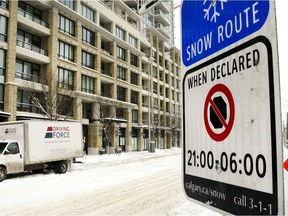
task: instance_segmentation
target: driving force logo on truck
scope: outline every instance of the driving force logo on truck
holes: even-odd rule
[[[49,126],[47,129],[45,136],[45,138],[70,138],[70,127],[55,127]]]

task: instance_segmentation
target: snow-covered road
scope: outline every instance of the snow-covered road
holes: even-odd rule
[[[78,159],[78,162],[82,161],[84,163],[75,163],[70,171],[65,174],[59,175],[49,171],[45,174],[29,174],[14,176],[9,176],[8,179],[0,183],[0,216],[8,215],[51,216],[60,215],[64,216],[79,215],[103,216],[110,215],[138,215],[194,215],[218,215],[218,214],[191,202],[186,199],[182,190],[181,157],[181,150],[177,148],[165,150],[156,150],[156,153],[140,152],[123,153],[116,155],[87,156],[82,160]],[[285,188],[287,188],[288,172],[284,170]],[[288,149],[284,148],[284,162],[288,157]],[[285,189],[285,197],[288,197],[288,191]],[[286,198],[285,207],[288,207]]]
[[[18,176],[13,176],[0,183],[0,209],[1,215],[94,215],[207,215],[215,215],[215,213],[200,206],[192,203],[185,198],[181,187],[181,156],[180,149],[174,149],[170,150],[158,150],[154,153],[142,152],[122,153],[118,155],[86,156],[81,163],[73,164],[73,168],[64,175],[57,175],[53,173]]]

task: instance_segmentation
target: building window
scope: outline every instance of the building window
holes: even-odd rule
[[[125,31],[119,27],[117,25],[116,28],[116,36],[121,39],[125,41]]]
[[[33,35],[27,32],[23,31],[19,29],[18,28],[17,35],[17,45],[30,50],[47,56],[48,54],[46,50],[42,50],[41,47],[41,38],[35,35]]]
[[[135,91],[131,90],[131,103],[138,104],[138,97],[139,93]]]
[[[48,23],[44,22],[42,19],[42,11],[30,5],[23,1],[19,1],[18,15],[19,14],[37,23],[46,27],[48,27]]]
[[[64,5],[68,7],[73,10],[75,10],[75,6],[76,4],[74,0],[59,0],[59,2],[60,2]]]
[[[95,56],[93,54],[86,52],[82,50],[82,66],[87,67],[93,69],[95,68]]]
[[[157,79],[158,79],[158,76],[157,69],[154,65],[153,68],[153,77]]]
[[[0,110],[3,111],[4,109],[4,84],[0,84]]]
[[[32,103],[30,99],[30,95],[31,93],[27,91],[22,90],[18,90],[17,95],[17,111],[29,112],[34,113],[40,113],[39,107],[38,109],[33,103]],[[35,97],[40,98],[37,94]]]
[[[82,16],[89,20],[93,22],[95,21],[95,11],[90,8],[84,4],[82,2],[81,4],[81,10]]]
[[[5,50],[0,49],[0,75],[4,76],[5,75],[6,61],[6,54]]]
[[[3,8],[8,9],[9,7],[9,5],[8,0],[0,0],[0,8]]]
[[[165,74],[165,83],[169,84],[169,75],[167,74]]]
[[[171,111],[174,115],[175,113],[175,105],[173,103],[171,106]]]
[[[153,107],[154,109],[158,109],[158,99],[157,98],[153,98]]]
[[[82,41],[89,44],[93,46],[95,46],[95,33],[92,31],[91,31],[84,27],[82,27]]]
[[[74,62],[74,46],[73,46],[62,41],[58,41],[58,57],[66,60]]]
[[[64,16],[60,14],[59,13],[58,27],[59,31],[61,31],[68,34],[72,36],[75,36],[75,22]]]
[[[152,51],[152,55],[154,62],[157,62],[157,52],[156,51]]]
[[[158,89],[158,83],[157,82],[153,82],[153,93],[156,93],[157,95]]]
[[[125,54],[125,49],[118,46],[117,47],[117,58],[122,60],[125,61],[125,56],[126,52]]]
[[[81,80],[82,84],[81,91],[84,92],[92,94],[94,94],[94,85],[95,81],[94,81],[95,79],[91,77],[84,75],[82,75]]]
[[[169,98],[169,88],[165,88],[165,92],[166,98]]]
[[[117,87],[117,100],[124,101],[126,100],[126,89],[122,87],[118,86]]]
[[[134,37],[130,35],[129,36],[129,44],[134,47],[137,48],[137,39]]]
[[[138,67],[138,56],[131,53],[130,58],[130,64],[136,67]]]
[[[138,85],[139,79],[139,75],[133,72],[131,72],[130,77],[131,84]]]
[[[30,81],[40,83],[40,65],[36,64],[26,61],[18,59],[16,59],[16,70],[15,77],[21,79]]]
[[[137,123],[138,121],[138,110],[132,110],[132,121],[133,123]]]
[[[7,39],[7,26],[8,18],[4,16],[0,15],[0,41],[5,41],[6,43]]]
[[[117,65],[117,78],[122,80],[126,81],[126,69],[122,67]]]
[[[58,100],[57,113],[61,115],[69,116],[73,116],[73,98],[70,97],[65,95],[58,95]]]
[[[68,90],[73,90],[74,72],[66,69],[62,68],[59,67],[58,70],[58,86],[61,88],[70,89]]]

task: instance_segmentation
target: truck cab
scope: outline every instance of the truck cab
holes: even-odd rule
[[[1,180],[1,176],[3,175],[7,176],[6,175],[10,173],[14,173],[23,172],[24,170],[23,154],[22,154],[19,142],[11,140],[2,140],[4,141],[0,141],[0,169],[1,167],[0,171],[0,182]],[[1,173],[4,172],[5,170],[5,173]]]

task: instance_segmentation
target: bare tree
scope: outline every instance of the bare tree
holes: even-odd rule
[[[178,115],[177,117],[172,117],[171,125],[170,130],[171,131],[169,131],[172,136],[172,141],[174,142],[176,137],[177,133],[177,131],[180,131],[181,129],[181,119]],[[176,144],[174,143],[174,147]],[[173,142],[172,145],[173,147]]]
[[[103,132],[104,139],[104,148],[107,152],[109,154],[110,152],[110,148],[109,150],[110,145],[109,136],[110,133],[113,129],[112,124],[113,126],[113,119],[115,116],[115,109],[109,109],[109,106],[102,106],[100,109],[100,118],[98,119],[102,128]]]
[[[73,97],[76,101],[77,95],[73,91],[64,89],[59,86],[58,82],[54,82],[54,89],[53,89],[47,85],[43,84],[38,84],[27,82],[27,86],[25,89],[29,94],[29,98],[32,104],[37,108],[38,108],[45,118],[52,121],[57,121],[61,119],[65,120],[68,118],[72,117],[73,113]]]

